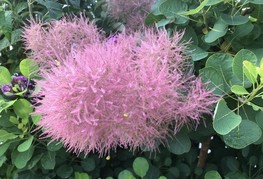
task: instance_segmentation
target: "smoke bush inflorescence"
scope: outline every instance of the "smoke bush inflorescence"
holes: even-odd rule
[[[69,55],[74,55],[77,50],[80,50],[89,45],[100,41],[101,39],[100,35],[97,28],[93,24],[88,22],[84,17],[79,18],[67,19],[65,18],[61,20],[43,24],[44,23],[30,22],[32,23],[24,28],[23,38],[25,42],[25,50],[31,50],[30,58],[37,60],[42,66],[47,67],[60,64]]]
[[[133,1],[125,0],[121,0],[123,1],[117,0],[108,0],[109,7],[110,13],[114,18],[124,21],[126,29],[126,32],[131,33],[135,30],[137,30],[144,27],[144,20],[151,8],[151,5],[156,1],[154,0],[131,0]]]
[[[79,29],[75,26],[78,21],[68,22],[64,20],[52,24],[53,28],[49,30],[50,35],[45,33],[38,39],[45,39],[47,35],[49,40],[59,32],[53,29],[58,26],[70,27],[73,22],[75,28],[65,28],[63,33],[68,35],[59,36],[51,42],[45,40],[41,41],[43,47],[38,50],[33,49],[33,54],[38,61],[47,60],[52,60],[48,55],[48,51],[64,63],[54,66],[47,71],[41,71],[45,80],[38,82],[42,87],[42,92],[45,98],[41,101],[42,105],[36,107],[36,113],[44,116],[39,124],[47,137],[51,137],[55,140],[62,140],[68,149],[78,153],[82,152],[86,154],[92,151],[97,151],[100,155],[104,155],[119,147],[134,149],[143,148],[152,151],[156,150],[159,143],[165,143],[168,137],[174,134],[185,124],[198,124],[203,113],[210,113],[210,107],[217,99],[205,85],[189,71],[189,64],[185,55],[186,45],[179,42],[182,37],[183,33],[176,33],[169,39],[166,31],[160,31],[156,33],[151,30],[144,31],[143,35],[138,33],[129,35],[120,34],[111,38],[104,42],[99,40],[98,34],[91,25],[86,25],[84,32],[90,32],[91,37],[87,35],[83,39],[79,36],[75,39],[78,44],[88,41],[87,46],[83,46],[72,53],[70,43],[64,37],[71,37],[72,29]],[[23,37],[27,40],[28,48],[33,48],[30,44],[35,41],[27,31]],[[65,44],[65,48],[58,48],[54,51],[51,49],[56,47],[53,42],[59,45]],[[39,24],[33,24],[34,29]]]

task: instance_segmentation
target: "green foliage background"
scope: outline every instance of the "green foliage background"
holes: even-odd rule
[[[139,178],[150,179],[197,178],[214,179],[227,178],[231,179],[252,178],[258,179],[263,178],[263,101],[263,59],[263,0],[205,0],[201,1],[191,0],[157,0],[145,20],[146,25],[155,25],[159,28],[165,28],[172,34],[174,30],[184,30],[185,34],[183,40],[192,42],[189,47],[191,51],[190,55],[197,75],[201,76],[204,82],[209,81],[211,89],[215,89],[214,93],[222,96],[221,100],[216,104],[213,117],[204,115],[204,120],[196,129],[185,127],[170,141],[167,149],[160,145],[160,151],[151,154],[146,151],[137,151],[133,153],[127,150],[119,149],[106,158],[99,158],[96,153],[90,154],[86,157],[82,155],[77,156],[66,151],[58,140],[51,142],[47,139],[41,139],[40,132],[33,129],[41,117],[29,115],[33,110],[28,99],[23,98],[22,94],[18,94],[16,99],[6,99],[0,94],[0,178],[16,179],[53,178],[72,178],[77,179],[100,178],[111,178],[128,179]],[[38,78],[36,74],[38,66],[31,60],[26,58],[20,36],[24,25],[32,18],[48,21],[68,15],[83,13],[95,22],[108,35],[117,31],[121,31],[124,24],[113,19],[108,15],[106,2],[102,0],[95,1],[89,0],[0,0],[0,85],[10,83],[13,73],[19,73],[31,79]]]

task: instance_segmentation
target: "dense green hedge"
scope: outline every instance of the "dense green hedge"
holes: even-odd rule
[[[157,0],[145,20],[146,25],[165,29],[172,34],[176,30],[184,30],[184,41],[191,41],[189,47],[191,51],[190,55],[196,76],[200,76],[204,82],[209,82],[209,87],[214,90],[215,94],[221,97],[216,106],[212,116],[204,116],[204,120],[196,128],[185,126],[170,140],[167,147],[160,146],[158,151],[151,153],[139,150],[134,152],[120,148],[111,152],[108,157],[99,158],[97,152],[86,155],[82,154],[78,156],[67,151],[59,141],[54,141],[50,143],[50,139],[41,139],[41,131],[35,129],[40,117],[31,115],[34,99],[26,95],[26,91],[31,94],[35,88],[31,89],[27,87],[21,91],[17,85],[13,84],[12,88],[18,90],[14,97],[8,98],[1,93],[0,98],[0,178],[73,178],[77,179],[96,178],[117,178],[121,179],[136,178],[159,179],[172,178],[204,178],[208,179],[231,178],[263,178],[263,137],[262,133],[263,127],[263,94],[262,90],[263,84],[263,2],[259,0],[205,0],[201,1],[189,0]],[[32,59],[27,59],[21,39],[22,28],[31,19],[40,19],[45,22],[73,14],[77,15],[81,12],[94,21],[107,35],[122,31],[125,23],[112,18],[107,11],[107,3],[102,0],[97,1],[87,0],[1,0],[0,5],[0,85],[9,84],[16,76],[23,75],[32,83],[39,78],[35,73],[38,69],[38,65]]]

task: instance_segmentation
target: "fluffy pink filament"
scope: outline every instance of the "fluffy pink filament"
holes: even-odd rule
[[[76,53],[73,59],[71,55],[64,59],[62,65],[53,68],[47,72],[43,72],[44,81],[39,81],[45,98],[41,101],[42,105],[36,107],[36,113],[44,116],[38,126],[42,128],[47,137],[51,137],[55,140],[60,140],[71,150],[77,153],[83,152],[87,154],[92,151],[96,151],[102,156],[119,147],[134,149],[143,148],[153,151],[157,149],[159,143],[165,143],[168,137],[176,132],[182,125],[192,123],[198,124],[203,113],[210,113],[211,106],[216,100],[211,91],[207,90],[200,80],[189,73],[185,72],[188,67],[187,59],[183,52],[186,51],[186,46],[180,42],[182,34],[176,32],[171,39],[164,30],[156,33],[150,30],[144,32],[143,36],[138,34],[129,36],[120,35],[114,40],[110,40],[104,43],[97,42]]]

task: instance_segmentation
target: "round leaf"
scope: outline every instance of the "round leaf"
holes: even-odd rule
[[[237,25],[246,24],[244,23],[248,22],[249,19],[248,16],[243,16],[239,15],[237,16],[233,16],[225,14],[221,14],[221,17],[224,22],[229,25]]]
[[[23,118],[28,118],[31,112],[32,114],[33,110],[31,103],[25,99],[20,99],[16,101],[13,106],[14,108],[15,113],[20,117]]]
[[[233,67],[232,65],[233,71],[233,72],[240,80],[244,81],[243,67],[243,63],[246,59],[246,61],[250,61],[253,64],[257,64],[257,59],[256,55],[252,52],[248,50],[244,49],[240,50],[235,56],[233,62]]]
[[[56,154],[55,152],[48,152],[46,153],[45,153],[43,157],[41,159],[41,164],[44,169],[49,170],[53,170],[55,166],[56,162],[55,158]]]
[[[32,136],[30,136],[27,140],[20,144],[17,149],[19,152],[23,152],[28,150],[30,147],[32,143],[34,137]]]
[[[82,162],[81,160],[81,165],[83,169],[87,172],[90,172],[94,170],[96,166],[95,161],[93,158],[88,158],[84,159]]]
[[[134,160],[133,165],[133,169],[136,174],[141,177],[144,177],[149,169],[149,165],[147,160],[145,158],[141,157],[138,157]]]
[[[224,99],[221,99],[217,104],[215,110],[213,120],[213,127],[217,133],[221,135],[225,135],[238,126],[241,122],[241,117],[233,112],[233,111],[229,109]]]
[[[21,61],[19,66],[20,70],[21,73],[28,78],[30,78],[34,77],[37,73],[39,68],[37,63],[34,61],[30,59],[25,59]]]
[[[129,170],[124,170],[120,172],[118,176],[118,179],[136,179],[133,175]]]
[[[180,131],[173,139],[168,142],[168,150],[173,153],[177,155],[181,155],[181,154],[189,152],[191,147],[191,142],[187,134],[186,134],[182,131]]]
[[[30,149],[24,152],[20,152],[17,154],[15,154],[14,159],[14,163],[17,168],[20,169],[24,168],[29,160],[30,160],[33,155],[34,149],[34,147],[30,146],[32,147],[28,148]]]
[[[231,87],[231,91],[236,94],[238,95],[242,95],[249,94],[247,90],[242,86],[238,85],[234,85]]]
[[[231,147],[236,149],[240,149],[244,148],[249,145],[255,142],[261,137],[262,133],[262,132],[259,126],[255,123],[251,121],[247,120],[242,120],[242,121],[239,126],[234,129],[229,133],[227,135],[223,136],[223,138],[226,144]]]
[[[210,171],[206,173],[204,178],[207,179],[222,179],[222,178],[218,172],[213,170],[214,171]]]
[[[0,86],[4,84],[9,84],[11,81],[11,76],[8,69],[2,66],[0,66]]]
[[[72,175],[73,171],[73,168],[70,166],[65,164],[61,166],[56,170],[57,175],[62,178],[68,178]]]
[[[228,25],[225,23],[220,19],[218,19],[216,23],[215,23],[213,27],[204,37],[204,41],[207,43],[211,43],[215,41],[226,34],[228,29]]]

